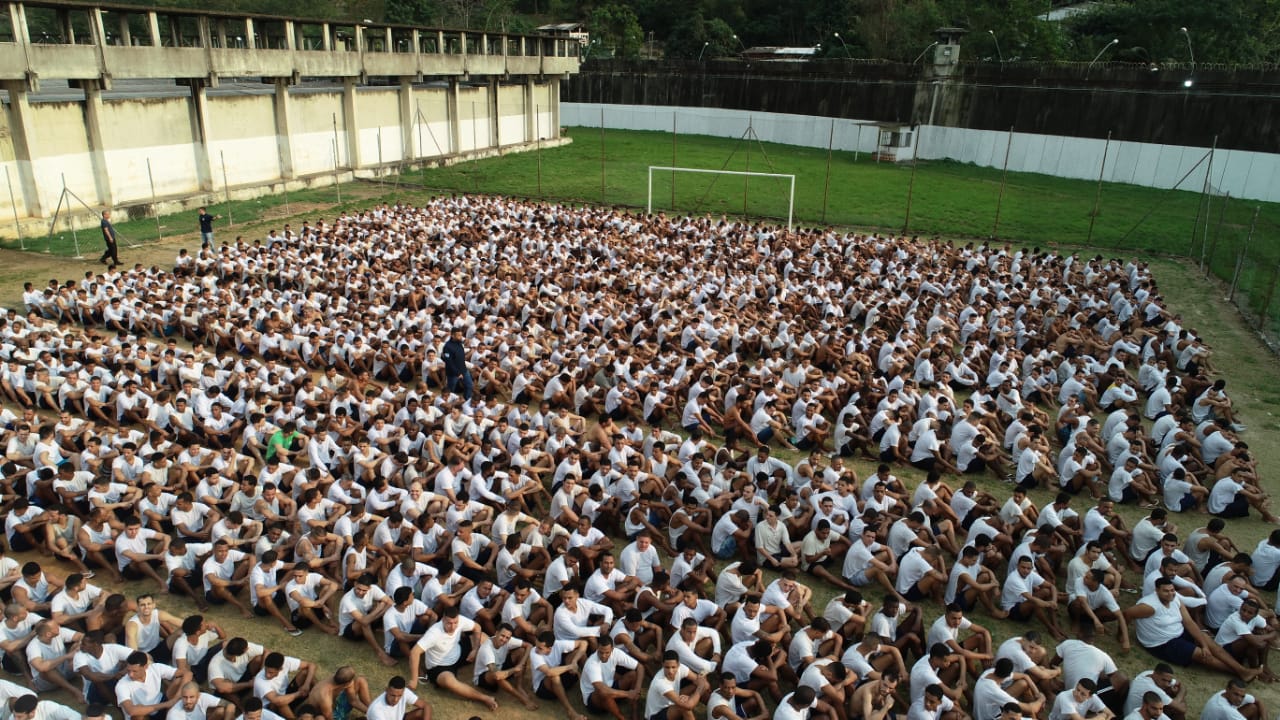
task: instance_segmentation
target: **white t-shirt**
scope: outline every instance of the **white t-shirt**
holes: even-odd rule
[[[339,608],[339,633],[345,632],[354,619],[353,612],[359,611],[362,615],[369,613],[375,605],[387,597],[381,588],[376,585],[371,585],[363,598],[358,597],[354,588],[346,593],[341,600]]]
[[[118,701],[122,706],[125,701],[129,701],[136,705],[153,705],[164,701],[164,683],[173,678],[176,673],[176,668],[166,664],[152,662],[146,671],[143,681],[135,681],[127,675],[123,677],[117,682],[116,691]]]
[[[194,707],[189,711],[185,709],[185,703],[181,700],[170,708],[166,716],[166,720],[206,720],[208,710],[220,706],[224,701],[210,693],[201,692]]]
[[[451,634],[446,632],[442,621],[436,623],[429,628],[418,641],[415,645],[424,651],[423,658],[424,668],[447,667],[457,664],[461,658],[461,645],[459,641],[460,634],[473,632],[477,626],[475,622],[467,618],[459,616],[455,631]]]
[[[1116,671],[1116,665],[1109,655],[1095,646],[1076,639],[1069,639],[1060,642],[1056,649],[1057,655],[1062,658],[1063,682],[1067,689],[1061,694],[1070,695],[1070,689],[1075,687],[1081,679],[1097,680],[1100,675],[1110,675]]]
[[[234,683],[241,681],[253,660],[261,656],[265,651],[264,646],[248,641],[246,651],[234,660],[228,658],[225,653],[225,649],[217,653],[211,660],[208,666],[208,677],[211,682],[215,679],[224,679]]]
[[[265,667],[254,677],[253,686],[254,696],[265,701],[269,694],[281,695],[286,694],[292,676],[301,668],[301,662],[298,658],[286,656],[281,671],[273,678],[267,678]]]
[[[645,713],[645,718],[651,718],[657,713],[665,710],[674,704],[674,700],[666,696],[667,692],[679,697],[681,681],[693,674],[689,668],[683,665],[678,665],[676,672],[676,676],[674,680],[668,678],[664,669],[659,670],[650,682],[646,698]]]
[[[1107,707],[1096,694],[1090,696],[1083,702],[1076,702],[1073,689],[1075,685],[1068,685],[1066,689],[1058,694],[1048,720],[1067,720],[1075,714],[1084,719],[1093,713],[1101,712]]]
[[[385,691],[371,702],[365,714],[368,720],[403,720],[408,707],[418,702],[418,696],[413,691],[405,688],[399,702],[394,705],[388,704]]]
[[[590,696],[595,690],[595,683],[600,682],[606,687],[612,687],[619,667],[626,669],[634,670],[638,665],[637,661],[619,648],[615,647],[611,652],[608,661],[601,661],[598,652],[591,654],[585,662],[580,679],[580,689],[584,704],[588,702]]]

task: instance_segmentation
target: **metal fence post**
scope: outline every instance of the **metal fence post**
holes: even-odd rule
[[[1257,328],[1262,329],[1265,325],[1268,317],[1271,304],[1278,281],[1280,281],[1280,262],[1273,267],[1273,273],[1268,288],[1265,301],[1261,307],[1258,318]]]
[[[1226,210],[1230,199],[1230,192],[1225,197],[1220,210],[1220,215],[1212,242],[1208,246],[1206,256],[1206,247],[1202,245],[1200,264],[1200,269],[1203,275],[1209,272],[1208,265],[1211,265],[1212,259],[1216,251],[1216,247],[1221,236],[1222,227],[1224,223]]]
[[[1013,134],[1013,127],[1011,126],[1008,136],[1002,171],[1002,178],[996,206],[992,234],[992,239],[997,239],[1003,199],[1006,190],[1009,158],[1010,157]]]
[[[152,207],[155,218],[157,229],[157,240],[163,239],[161,222],[157,203],[157,199],[151,163],[148,156],[146,162],[152,203]]]
[[[227,208],[228,226],[234,226],[230,196],[229,191],[229,186],[225,162],[225,155],[224,151],[220,151],[220,159],[224,183],[224,189],[225,201]]]
[[[1245,259],[1247,255],[1248,246],[1253,236],[1258,216],[1260,212],[1260,206],[1256,206],[1254,215],[1252,219],[1249,233],[1244,242],[1238,255],[1235,268],[1231,282],[1228,297],[1228,302],[1234,302],[1234,296],[1238,285],[1239,279]]]
[[[17,209],[15,196],[8,167],[6,165],[5,172],[15,227],[20,244],[20,249],[25,251],[25,240],[22,231]]]
[[[1109,131],[1107,137],[1099,173],[1099,177],[1093,210],[1090,216],[1090,221],[1086,245],[1091,245],[1093,232],[1099,209],[1106,163],[1112,133]]]

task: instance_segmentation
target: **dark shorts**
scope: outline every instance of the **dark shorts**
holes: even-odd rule
[[[1030,474],[1019,479],[1018,478],[1017,485],[1026,491],[1030,491],[1035,489],[1039,486],[1039,482],[1034,476]]]
[[[1131,485],[1123,487],[1120,503],[1135,503],[1138,499],[1137,495]]]
[[[922,601],[928,597],[919,589],[918,583],[915,583],[902,595],[912,602],[917,602]]]
[[[342,637],[349,640],[362,641],[364,640],[364,636],[360,630],[358,624],[353,622],[349,624],[341,633]]]
[[[496,691],[500,689],[498,683],[488,680],[488,673],[486,672],[479,677],[474,684],[478,687],[483,688],[487,690]],[[506,670],[512,668],[514,664],[514,657],[508,657],[506,662],[502,665],[501,669]]]
[[[974,609],[974,605],[970,603],[963,591],[957,591],[955,594],[954,603],[964,611],[968,612]]]
[[[557,700],[556,696],[549,683],[545,681],[534,689],[534,694],[538,697],[547,700]],[[568,671],[558,676],[563,687],[567,688],[576,685],[577,673],[572,671]]]
[[[445,673],[452,673],[456,675],[459,670],[466,665],[465,653],[459,661],[451,665],[445,665],[429,668],[424,671],[423,676],[429,680],[434,685],[439,686],[438,678]]]
[[[1241,494],[1237,494],[1233,500],[1221,511],[1213,514],[1219,517],[1229,519],[1243,518],[1249,516],[1249,504],[1247,499]]]
[[[928,472],[933,470],[937,461],[935,457],[929,457],[918,460],[913,460],[909,463],[918,469]]]
[[[1014,606],[1009,611],[1009,619],[1020,621],[1030,621],[1034,616],[1034,606],[1029,602],[1024,602]]]
[[[962,468],[962,472],[968,474],[979,474],[984,472],[987,468],[986,461],[981,458],[975,458],[964,468]]]
[[[1161,645],[1147,649],[1153,656],[1170,663],[1181,666],[1188,666],[1192,664],[1193,655],[1199,646],[1187,631],[1183,634]]]

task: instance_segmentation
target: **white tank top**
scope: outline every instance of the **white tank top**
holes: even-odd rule
[[[1153,616],[1136,620],[1136,633],[1139,643],[1147,648],[1160,646],[1181,635],[1184,631],[1181,613],[1181,603],[1176,596],[1171,604],[1167,606],[1160,602],[1156,594],[1152,594],[1143,597],[1138,603],[1152,606],[1155,612]]]
[[[129,617],[128,624],[139,626],[138,641],[138,649],[145,652],[151,652],[161,641],[161,626],[158,611],[153,611],[151,623],[143,624],[138,614]]]

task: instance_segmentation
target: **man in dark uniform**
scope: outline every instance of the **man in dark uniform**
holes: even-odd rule
[[[474,384],[466,362],[466,349],[463,343],[463,332],[461,328],[453,328],[450,339],[444,343],[441,356],[444,364],[446,383],[446,389],[450,392],[458,392],[461,384],[461,392],[466,400],[470,400],[473,396]]]
[[[100,258],[101,263],[106,264],[109,257],[112,264],[119,265],[120,263],[117,252],[117,237],[116,232],[110,221],[110,210],[102,212],[101,229],[105,246],[105,250],[103,254]]]
[[[214,242],[214,237],[213,222],[221,217],[220,215],[210,215],[205,207],[200,207],[198,211],[198,222],[202,246],[207,246],[212,249],[216,249]]]

